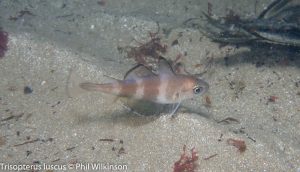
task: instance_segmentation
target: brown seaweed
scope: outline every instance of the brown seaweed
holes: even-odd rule
[[[4,31],[0,28],[0,59],[4,57],[6,52],[8,49],[8,33]]]

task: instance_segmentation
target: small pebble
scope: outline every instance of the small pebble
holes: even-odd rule
[[[28,156],[33,153],[31,152],[33,151],[26,151],[26,155]]]
[[[172,46],[178,45],[179,43],[177,39],[173,41],[171,45]]]
[[[30,86],[25,86],[24,89],[24,94],[31,94],[33,92],[32,88],[28,87]]]

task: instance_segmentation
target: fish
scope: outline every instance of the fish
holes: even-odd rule
[[[173,70],[171,66],[166,59],[160,57],[158,64],[158,68],[156,72],[155,72],[142,64],[137,65],[128,71],[125,75],[123,80],[117,80],[117,79],[112,82],[104,83],[98,83],[84,82],[79,84],[79,87],[85,90],[90,91],[97,91],[114,95],[119,97],[123,97],[132,98],[138,100],[148,101],[153,102],[159,104],[175,104],[176,106],[171,114],[174,114],[183,100],[190,99],[196,96],[202,95],[209,90],[209,84],[205,81],[194,75],[176,74]]]

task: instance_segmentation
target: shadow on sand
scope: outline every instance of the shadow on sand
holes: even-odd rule
[[[220,65],[224,65],[229,67],[232,66],[240,65],[244,63],[252,64],[256,66],[258,68],[263,66],[272,68],[273,67],[290,67],[294,66],[296,67],[300,67],[300,48],[295,47],[283,46],[279,45],[261,44],[256,44],[254,45],[250,45],[250,50],[228,56],[224,56],[223,58],[215,59],[215,64]]]

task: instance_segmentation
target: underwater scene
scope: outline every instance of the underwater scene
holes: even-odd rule
[[[69,171],[183,172],[218,171],[283,171],[300,172],[300,0],[255,0],[251,1],[233,0],[90,0],[0,0],[0,171],[52,172]]]

